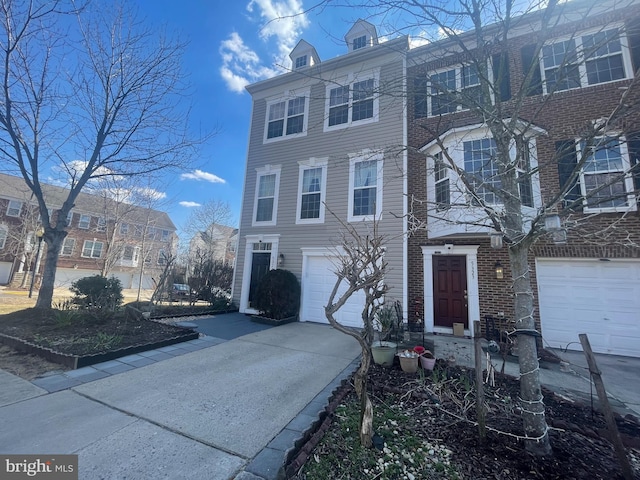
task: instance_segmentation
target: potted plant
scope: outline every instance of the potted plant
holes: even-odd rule
[[[420,356],[418,353],[413,350],[404,350],[397,354],[400,360],[400,364],[403,371],[407,373],[416,373],[418,368],[418,364]]]
[[[378,340],[373,342],[371,349],[373,357],[375,363],[385,366],[392,366],[397,347],[397,343],[386,341],[393,326],[395,312],[393,308],[388,306],[384,306],[377,311],[374,320],[374,327],[377,334]]]

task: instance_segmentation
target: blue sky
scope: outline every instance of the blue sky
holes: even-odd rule
[[[237,226],[240,212],[251,105],[250,95],[244,91],[244,85],[270,77],[282,71],[279,66],[301,38],[313,44],[323,60],[346,53],[342,38],[357,17],[357,11],[352,9],[331,9],[300,14],[314,3],[297,0],[250,0],[224,2],[208,0],[132,0],[138,5],[140,15],[153,25],[163,25],[189,43],[184,59],[184,65],[194,89],[192,120],[192,127],[195,131],[219,128],[220,132],[202,147],[200,158],[195,161],[197,167],[179,178],[168,179],[160,188],[167,196],[167,205],[163,206],[179,229],[193,209],[211,199],[222,200],[230,203]],[[288,17],[288,20],[272,20],[278,17]]]

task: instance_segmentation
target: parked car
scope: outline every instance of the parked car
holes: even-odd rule
[[[188,284],[181,284],[175,283],[172,287],[170,295],[170,300],[172,301],[189,300],[191,296],[191,290]]]

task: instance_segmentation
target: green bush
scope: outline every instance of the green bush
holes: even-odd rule
[[[108,278],[98,275],[89,277],[85,277],[73,282],[70,290],[74,293],[73,302],[85,309],[115,311],[123,302],[122,288],[121,283],[117,278],[113,277]]]
[[[298,314],[300,306],[300,299],[301,289],[299,281],[293,273],[287,270],[279,269],[269,271],[264,275],[259,284],[256,293],[256,305],[262,316],[278,320],[294,316]]]

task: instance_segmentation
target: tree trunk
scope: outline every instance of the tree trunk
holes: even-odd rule
[[[45,259],[45,263],[40,287],[36,304],[36,308],[43,308],[50,309],[52,304],[55,277],[60,249],[68,232],[50,229],[44,233],[43,240],[47,246]]]
[[[545,409],[540,384],[538,356],[537,352],[535,323],[533,315],[533,296],[528,261],[528,246],[526,242],[513,244],[509,249],[515,299],[516,328],[519,332],[517,336],[520,374],[520,398],[525,436],[532,439],[525,442],[525,446],[528,452],[537,455],[548,455],[552,453],[545,416]]]
[[[363,447],[368,448],[372,447],[373,429],[373,406],[371,401],[368,396],[367,389],[367,381],[371,358],[371,352],[368,344],[361,342],[362,352],[362,360],[360,366],[355,375],[354,382],[355,390],[360,400],[361,409],[360,412],[360,442]]]

